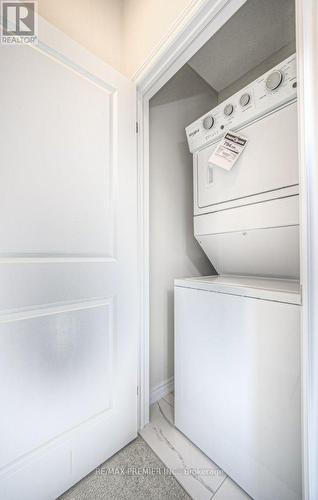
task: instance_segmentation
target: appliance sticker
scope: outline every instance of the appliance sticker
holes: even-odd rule
[[[218,145],[211,155],[208,160],[208,164],[212,167],[217,166],[226,170],[226,171],[230,171],[244,150],[247,144],[247,138],[237,134],[231,132],[227,132],[223,137]]]

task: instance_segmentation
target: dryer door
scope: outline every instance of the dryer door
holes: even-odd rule
[[[247,147],[230,172],[216,166],[210,166],[208,160],[219,142],[199,152],[197,161],[196,184],[197,191],[195,213],[207,207],[216,210],[225,208],[224,203],[273,191],[271,199],[281,195],[274,190],[297,185],[299,181],[298,176],[297,123],[297,103],[293,103],[241,129],[242,135],[248,138]]]

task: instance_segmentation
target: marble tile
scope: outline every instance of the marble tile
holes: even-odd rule
[[[153,405],[150,410],[150,422],[140,433],[143,438],[168,468],[172,469],[177,480],[194,500],[210,500],[226,479],[226,475],[204,454],[179,431],[174,427],[173,406],[166,399],[162,399]]]
[[[170,405],[174,406],[174,392],[171,392],[165,396],[164,397],[163,399],[169,403]]]
[[[221,486],[213,497],[213,500],[251,500],[251,497],[245,492],[233,481],[228,477],[227,477]]]

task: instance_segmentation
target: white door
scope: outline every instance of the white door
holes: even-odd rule
[[[136,436],[137,342],[137,200],[135,142],[135,89],[132,83],[41,19],[39,46],[0,46],[1,77],[0,82],[1,110],[0,231],[0,495],[2,500],[42,500],[55,498]]]

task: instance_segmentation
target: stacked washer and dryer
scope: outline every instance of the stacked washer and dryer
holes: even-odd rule
[[[189,147],[193,155],[194,189],[194,234],[218,274],[206,277],[175,280],[175,425],[186,435],[255,500],[301,500],[300,353],[300,320],[301,292],[299,280],[299,184],[297,138],[297,101],[296,58],[294,54],[186,128]],[[211,155],[227,131],[236,131],[247,139],[247,146],[231,170],[227,171],[211,163]]]

